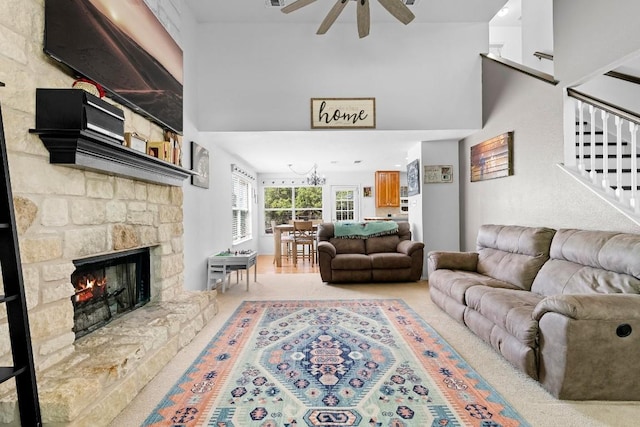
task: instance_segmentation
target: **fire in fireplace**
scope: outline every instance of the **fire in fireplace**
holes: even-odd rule
[[[74,331],[76,335],[76,339],[101,327],[124,313],[135,309],[150,301],[150,260],[148,248],[134,250],[104,255],[74,261],[76,269],[70,278],[75,289],[75,294],[71,297],[74,309]]]

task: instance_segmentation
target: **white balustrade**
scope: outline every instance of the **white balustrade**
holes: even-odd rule
[[[578,122],[577,120],[578,128],[578,162],[577,166],[580,173],[585,174],[584,149],[584,129],[585,125],[584,118],[584,105],[582,101],[578,100],[577,102],[578,110]]]
[[[593,105],[589,105],[590,119],[589,125],[590,125],[591,157],[590,166],[590,176],[593,183],[596,184],[597,182],[596,159],[595,155],[596,135],[596,110]]]
[[[617,148],[616,153],[616,188],[615,192],[616,196],[621,203],[623,199],[623,191],[622,172],[623,168],[622,161],[623,148],[622,139],[622,130],[623,120],[619,116],[615,116],[616,136],[616,144]],[[607,171],[604,172],[608,175]]]
[[[631,191],[630,206],[636,213],[640,213],[640,203],[638,203],[638,198],[639,194],[638,187],[638,166],[637,153],[638,155],[637,142],[638,124],[633,122],[629,122],[631,149]]]
[[[640,127],[640,122],[628,114],[611,112],[590,103],[588,99],[574,99],[576,110],[576,119],[577,129],[575,141],[571,144],[575,146],[576,172],[626,208],[631,210],[636,214],[640,214],[640,200],[638,162],[638,135]],[[600,130],[602,134],[601,150],[596,138]],[[610,150],[616,147],[614,155]],[[615,125],[615,131],[609,127]],[[616,137],[614,145],[612,138]]]
[[[602,125],[603,139],[602,146],[603,144],[602,163],[602,178],[601,185],[604,190],[608,192],[611,191],[609,182],[608,171],[608,157],[609,151],[608,147],[609,139],[609,135],[608,124],[609,114],[607,111],[601,110]],[[592,158],[596,158],[595,149],[595,141],[592,141]]]

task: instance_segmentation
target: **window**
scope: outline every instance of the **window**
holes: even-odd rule
[[[264,208],[265,232],[270,235],[273,231],[271,228],[271,221],[274,220],[278,224],[288,223],[291,219],[306,220],[318,220],[322,219],[323,208],[322,203],[322,187],[317,187],[313,186],[309,187],[264,187]]]
[[[232,177],[232,203],[233,217],[232,221],[233,235],[232,239],[234,244],[252,238],[251,229],[251,211],[250,206],[251,184],[246,178],[239,174],[233,172]]]
[[[333,212],[335,220],[340,221],[350,220],[352,221],[356,219],[357,215],[357,195],[358,187],[338,187],[333,189]]]

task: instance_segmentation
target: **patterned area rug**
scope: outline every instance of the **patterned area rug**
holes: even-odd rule
[[[145,421],[145,426],[196,426],[236,427],[369,426],[373,427],[430,426],[528,426],[527,422],[452,349],[433,329],[401,300],[374,299],[370,300],[245,301]]]

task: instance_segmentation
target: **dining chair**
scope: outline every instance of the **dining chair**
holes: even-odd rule
[[[299,257],[303,259],[308,258],[313,265],[315,261],[316,251],[315,243],[316,239],[312,221],[294,221],[293,239],[294,247],[294,252],[293,256],[294,260],[294,265],[297,265],[297,258]],[[298,249],[299,245],[302,249],[302,254],[298,256]],[[308,247],[308,251],[304,250]]]
[[[288,232],[281,232],[281,260],[284,255],[289,259],[292,257],[293,241],[294,243],[293,236]],[[274,238],[274,245],[275,243],[275,238],[276,228],[277,224],[275,220],[271,220],[271,225],[272,231]],[[276,263],[275,255],[274,257],[273,263]]]

